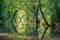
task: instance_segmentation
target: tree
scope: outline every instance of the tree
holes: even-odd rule
[[[53,28],[51,28],[51,32],[52,36],[59,37],[60,31],[59,30],[60,26],[59,28],[60,24],[60,15],[59,17],[60,13],[60,4],[59,6],[60,2],[59,4],[60,0],[56,1],[58,0],[52,1],[53,3],[53,5],[51,6],[53,6],[51,18],[51,25],[55,25],[56,27],[53,26]]]
[[[3,6],[2,8],[3,4],[3,0],[0,0],[0,32],[2,32],[3,22],[3,14],[2,16]]]

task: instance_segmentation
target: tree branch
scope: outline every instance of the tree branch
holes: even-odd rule
[[[16,10],[14,15],[13,16],[11,20],[11,22],[15,31],[15,32],[19,33],[16,29],[13,23],[13,19],[19,10]]]
[[[45,18],[43,13],[42,10],[41,6],[41,2],[42,1],[38,0],[39,6],[40,11],[43,18],[47,26],[43,34],[42,35],[41,40],[43,39],[44,35],[49,27],[50,26],[46,20],[46,18]]]

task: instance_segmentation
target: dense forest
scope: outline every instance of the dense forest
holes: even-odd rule
[[[0,33],[2,33],[2,35],[5,35],[3,33],[8,33],[13,35],[16,34],[19,35],[19,36],[22,35],[23,36],[24,35],[24,36],[27,36],[27,38],[26,39],[23,39],[23,40],[26,40],[27,39],[28,40],[28,37],[31,37],[32,36],[33,38],[32,40],[48,40],[49,38],[51,40],[53,39],[53,40],[60,40],[60,39],[54,39],[54,38],[60,38],[60,0],[0,0]],[[0,38],[1,40],[5,40],[6,39]],[[18,39],[18,40],[22,40],[22,39]],[[17,40],[16,38],[15,40]],[[10,39],[13,40],[13,39]]]

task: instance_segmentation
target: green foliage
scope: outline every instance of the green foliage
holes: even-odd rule
[[[35,16],[35,12],[36,12],[37,6],[38,5],[38,0],[5,0],[3,1],[3,0],[0,0],[0,18],[1,20],[0,20],[0,26],[1,26],[1,24],[3,24],[3,26],[0,28],[0,31],[3,31],[3,32],[10,32],[10,33],[15,33],[15,31],[13,27],[13,24],[14,24],[14,25],[16,29],[20,33],[25,35],[26,34],[26,35],[32,35],[33,31],[35,31],[35,28],[36,28],[36,18],[35,18],[36,16]],[[48,23],[48,24],[53,25],[54,23],[55,25],[60,25],[60,0],[57,1],[57,0],[41,0],[41,7],[42,7],[42,10],[45,17]],[[39,31],[39,36],[41,36],[46,27],[46,25],[40,11],[38,11],[38,18],[39,18],[40,22],[39,21],[40,25],[39,25],[39,28],[38,31]],[[47,30],[46,35],[50,33],[50,28]],[[16,14],[15,17],[13,18],[13,15],[15,14],[16,10],[19,10]],[[12,22],[13,21],[13,24],[11,23],[11,20],[13,18]],[[33,24],[33,23],[35,23]],[[2,19],[1,18],[2,18]],[[51,30],[52,30],[52,29]]]

